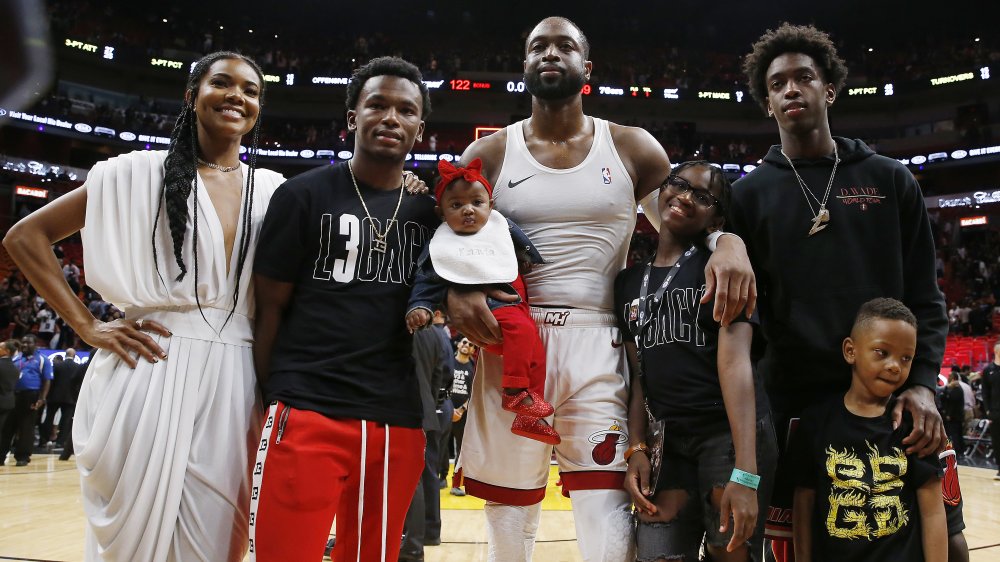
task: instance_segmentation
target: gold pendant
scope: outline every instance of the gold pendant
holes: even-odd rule
[[[809,231],[808,235],[811,236],[824,229],[825,229],[830,219],[829,212],[825,207],[821,207],[819,211],[812,220],[812,226]]]
[[[383,238],[379,237],[375,237],[372,241],[372,250],[376,252],[384,254],[387,249],[387,243]]]

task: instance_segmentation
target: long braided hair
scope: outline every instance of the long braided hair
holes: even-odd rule
[[[229,51],[219,51],[207,55],[194,64],[186,85],[186,99],[172,131],[168,152],[164,165],[164,179],[152,230],[151,238],[154,262],[161,283],[165,283],[159,269],[156,236],[161,210],[165,204],[175,261],[181,272],[174,281],[182,281],[188,270],[183,258],[183,244],[188,222],[188,199],[194,192],[193,219],[193,271],[195,278],[195,300],[204,320],[208,322],[203,312],[197,288],[199,273],[198,250],[198,191],[195,187],[199,149],[194,103],[201,80],[213,64],[219,60],[234,59],[245,62],[254,69],[259,79],[260,95],[259,100],[262,108],[265,82],[262,71],[255,61],[244,55]],[[223,326],[229,321],[235,312],[239,296],[239,287],[250,243],[256,166],[261,117],[259,112],[252,133],[252,142],[249,152],[249,177],[243,191],[242,222],[239,244],[233,305]]]

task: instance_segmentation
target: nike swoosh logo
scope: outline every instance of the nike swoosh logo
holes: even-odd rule
[[[533,177],[533,176],[537,174],[533,174],[529,176],[516,182],[509,180],[508,183],[508,188],[513,188],[522,183]]]

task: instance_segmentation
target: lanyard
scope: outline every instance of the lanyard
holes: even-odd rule
[[[652,271],[652,258],[646,266],[640,289],[638,323],[637,335],[636,333],[635,340],[641,375],[642,367],[642,342],[645,332],[654,317],[651,313],[646,319],[646,302],[649,292],[649,282]],[[698,252],[696,246],[691,246],[670,269],[660,286],[654,294],[654,301],[659,309],[662,304],[662,300],[667,289],[681,268],[688,259]]]

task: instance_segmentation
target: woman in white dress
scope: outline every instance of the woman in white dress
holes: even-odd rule
[[[78,402],[73,436],[87,519],[86,559],[122,561],[239,561],[247,551],[250,463],[260,431],[261,411],[252,362],[253,295],[250,280],[256,239],[271,193],[284,180],[279,174],[254,168],[264,76],[255,62],[237,53],[221,52],[208,55],[194,66],[168,151],[139,151],[102,161],[93,167],[84,185],[16,223],[3,243],[33,286],[86,342],[101,350],[94,355]],[[96,320],[68,286],[50,245],[80,230],[83,238],[86,282],[107,300],[125,311],[125,318],[106,323]],[[251,132],[253,140],[249,167],[239,161],[240,140]]]

